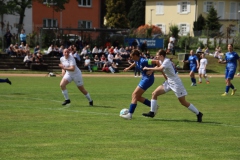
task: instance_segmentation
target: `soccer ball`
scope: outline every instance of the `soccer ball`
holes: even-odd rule
[[[129,112],[129,110],[125,108],[120,111],[120,116],[123,115],[127,115]]]
[[[238,75],[236,76],[240,76],[240,72],[236,74]]]

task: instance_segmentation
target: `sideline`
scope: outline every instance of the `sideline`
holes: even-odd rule
[[[85,77],[134,77],[134,74],[117,74],[119,73],[114,74],[110,73],[102,74],[84,74],[83,72],[82,76]],[[18,74],[12,73],[14,74],[8,74],[0,73],[0,77],[48,77],[48,74]],[[208,74],[209,79],[210,78],[215,77],[220,77],[224,78],[224,75],[214,74]],[[189,77],[189,75],[187,74],[179,74],[179,77]],[[156,73],[158,74],[155,74],[155,77],[163,77],[160,73]],[[58,77],[62,77],[61,75],[57,74],[56,76]],[[235,77],[240,77],[240,76],[235,75]],[[137,78],[139,78],[138,76]],[[198,75],[197,76],[198,78]]]

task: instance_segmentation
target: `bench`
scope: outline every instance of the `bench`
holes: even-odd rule
[[[33,70],[46,71],[48,70],[48,64],[42,63],[43,64],[37,63],[31,63],[30,65],[30,69]]]

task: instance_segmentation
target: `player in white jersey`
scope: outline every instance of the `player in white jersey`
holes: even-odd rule
[[[76,62],[73,56],[69,55],[70,53],[68,49],[64,49],[63,52],[63,57],[60,58],[60,62],[59,66],[62,70],[62,73],[63,77],[60,83],[60,88],[61,86],[63,97],[64,95],[65,101],[61,104],[64,105],[69,104],[70,102],[67,89],[66,90],[66,85],[71,82],[74,81],[79,90],[83,93],[88,100],[90,106],[93,106],[93,101],[90,96],[90,95],[84,87],[83,84],[82,74],[79,68],[77,67]]]
[[[207,85],[208,84],[210,83],[207,76],[206,72],[206,68],[208,63],[207,59],[205,57],[205,53],[201,53],[201,57],[202,59],[200,61],[200,66],[198,71],[199,75],[199,82],[197,83],[201,84],[202,82],[202,77],[204,77],[206,81]]]
[[[198,123],[199,122],[202,122],[202,118],[203,114],[200,112],[198,110],[194,105],[186,101],[185,97],[187,94],[187,93],[183,85],[181,80],[175,70],[170,59],[166,58],[166,54],[165,50],[159,50],[156,55],[156,57],[159,61],[161,65],[159,67],[151,68],[145,67],[143,68],[144,70],[161,71],[163,74],[166,80],[162,85],[158,86],[152,94],[151,105],[151,109],[149,113],[143,113],[143,116],[150,117],[154,117],[158,107],[157,102],[157,98],[158,96],[166,93],[172,90],[178,98],[179,102],[184,106],[186,107],[194,113],[196,114]]]

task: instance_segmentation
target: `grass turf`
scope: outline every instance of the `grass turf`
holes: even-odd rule
[[[239,100],[240,94],[240,90],[236,92],[236,95],[223,97],[219,96],[224,92],[225,87],[224,78],[210,78],[210,84],[201,84],[196,87],[190,87],[190,78],[182,78],[184,84],[188,92],[187,100],[195,105],[204,114],[203,119],[203,123],[197,123],[195,115],[179,103],[174,94],[170,92],[159,97],[158,102],[160,106],[157,116],[152,119],[141,116],[142,112],[148,112],[149,108],[139,103],[132,120],[124,120],[119,117],[119,113],[122,108],[128,108],[131,100],[131,94],[137,85],[140,79],[131,77],[84,77],[84,84],[94,101],[94,106],[90,107],[86,98],[81,94],[73,83],[67,86],[71,100],[71,105],[65,107],[61,106],[62,101],[64,100],[59,87],[60,77],[11,77],[12,85],[4,84],[0,84],[0,152],[0,159],[62,159],[101,160],[112,159],[116,160],[131,159],[141,160],[149,159],[239,159],[240,142],[240,121],[239,117],[240,109]],[[156,78],[154,85],[143,95],[150,99],[152,91],[160,84],[164,81],[163,78]],[[236,77],[233,81],[233,84],[240,89],[240,78]]]

